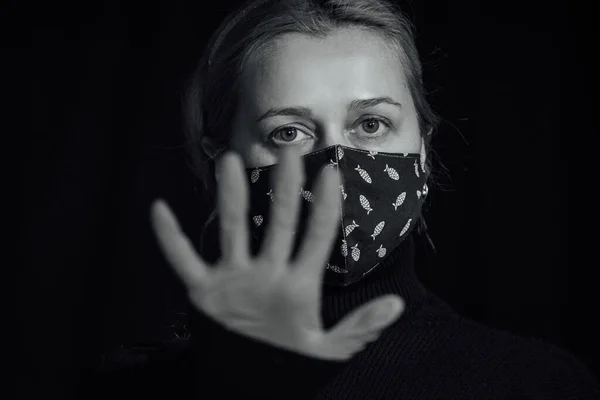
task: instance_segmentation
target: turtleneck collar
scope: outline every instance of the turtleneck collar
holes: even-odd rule
[[[416,258],[414,230],[400,245],[389,254],[373,272],[363,279],[346,287],[323,286],[322,311],[323,324],[326,329],[336,324],[340,319],[359,306],[371,300],[386,294],[397,294],[405,301],[405,310],[404,315],[412,314],[423,304],[428,292],[416,276],[415,263]]]

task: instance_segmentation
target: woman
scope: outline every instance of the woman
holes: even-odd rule
[[[600,395],[596,380],[571,354],[552,345],[494,330],[463,318],[422,286],[415,275],[414,238],[430,181],[429,143],[438,119],[427,103],[421,78],[421,67],[409,22],[395,6],[383,0],[268,0],[248,2],[229,17],[215,34],[190,83],[186,108],[192,167],[205,184],[206,195],[216,198],[216,209],[207,223],[207,242],[198,255],[164,202],[158,201],[152,206],[151,219],[162,251],[183,282],[195,311],[193,317],[191,350],[177,360],[181,379],[171,388],[194,388],[196,398],[400,399],[513,399],[593,398]],[[163,359],[140,379],[144,387],[176,367]]]

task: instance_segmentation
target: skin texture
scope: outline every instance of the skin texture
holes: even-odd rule
[[[366,30],[353,28],[334,31],[324,39],[295,34],[288,34],[278,38],[268,51],[248,63],[242,75],[240,99],[234,120],[231,147],[242,156],[247,168],[276,164],[281,147],[295,146],[302,155],[336,144],[368,150],[397,153],[420,153],[421,147],[417,113],[408,88],[402,65],[394,52],[379,36]],[[312,116],[290,115],[269,117],[257,123],[258,118],[271,108],[306,107],[312,111]],[[402,109],[388,103],[350,111],[346,108],[351,101],[387,97],[402,104]],[[210,143],[204,142],[204,149],[210,154]]]

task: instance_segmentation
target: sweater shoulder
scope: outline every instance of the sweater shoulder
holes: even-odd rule
[[[600,399],[600,384],[588,367],[571,352],[552,343],[539,338],[519,335],[509,331],[492,327],[462,316],[434,295],[431,300],[424,308],[425,319],[432,325],[445,332],[442,353],[461,363],[462,371],[469,371],[471,382],[480,382],[478,391],[487,398],[493,398],[494,393],[510,391],[512,397],[527,399]]]

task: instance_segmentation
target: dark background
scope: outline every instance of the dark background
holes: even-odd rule
[[[43,379],[46,394],[56,390],[66,395],[81,370],[97,365],[100,353],[115,346],[172,339],[169,326],[178,324],[178,312],[185,310],[183,290],[156,247],[147,218],[151,201],[158,196],[167,199],[191,238],[197,240],[206,210],[194,190],[194,179],[185,166],[180,114],[184,80],[191,71],[209,34],[217,27],[231,0],[214,3],[169,1],[147,3],[90,1],[77,3],[54,2],[27,9],[18,23],[26,49],[31,51],[32,72],[25,80],[32,85],[33,140],[25,160],[25,266],[17,299],[23,363],[35,371],[21,374],[25,384]],[[417,25],[418,42],[434,107],[445,119],[432,145],[446,170],[437,162],[440,185],[430,192],[432,204],[426,217],[438,252],[417,270],[424,283],[461,313],[488,325],[547,340],[572,352],[599,376],[598,339],[595,245],[595,173],[597,126],[593,79],[592,10],[579,1],[460,1],[402,2]]]

